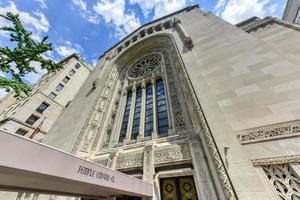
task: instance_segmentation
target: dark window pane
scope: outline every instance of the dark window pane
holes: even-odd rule
[[[32,115],[24,122],[30,125],[32,125],[40,118],[38,116]]]
[[[65,83],[67,83],[70,79],[67,75],[62,81]]]
[[[166,111],[162,112],[159,112],[158,114],[158,118],[161,119],[169,117],[168,116]]]
[[[69,71],[69,75],[72,76],[76,73],[76,71],[72,69]]]
[[[123,142],[124,138],[126,137],[126,133],[128,126],[128,122],[130,111],[130,106],[132,97],[132,93],[130,90],[127,94],[127,100],[125,109],[122,123],[121,130],[119,138],[119,142]]]
[[[64,85],[60,83],[56,86],[56,91],[61,91],[64,87]]]
[[[168,125],[168,119],[166,118],[162,119],[159,119],[159,127]]]
[[[145,118],[146,122],[151,121],[153,121],[153,115],[149,115],[151,116],[146,116]]]
[[[167,133],[168,131],[168,126],[163,126],[165,127],[159,127],[158,130],[159,133]]]
[[[16,134],[24,136],[25,135],[29,132],[28,131],[23,129],[18,129],[16,132]]]
[[[165,111],[166,110],[166,106],[165,105],[163,106],[159,106],[158,108],[158,112]]]
[[[52,92],[47,96],[51,99],[55,99],[57,95],[54,93]]]
[[[37,112],[42,113],[46,110],[49,105],[50,104],[48,104],[45,102],[44,102],[41,104],[40,105],[36,110]]]
[[[168,119],[166,103],[165,93],[164,88],[164,84],[162,80],[163,79],[160,79],[156,81],[156,93],[158,118],[158,133],[166,133],[168,130]]]
[[[79,69],[81,66],[78,62],[75,66],[76,69]]]

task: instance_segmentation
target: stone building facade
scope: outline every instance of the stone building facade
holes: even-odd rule
[[[29,97],[19,100],[15,99],[13,91],[5,96],[0,103],[0,108],[2,108],[0,116],[0,128],[7,131],[30,137],[36,128],[42,123],[40,132],[34,136],[34,139],[40,141],[44,138],[48,131],[60,114],[68,104],[70,104],[76,94],[92,70],[91,66],[84,62],[77,54],[73,54],[62,60],[63,68],[59,72],[45,74],[33,87]]]
[[[100,57],[96,67],[85,82],[71,103],[60,116],[45,139],[46,143],[83,158],[136,177],[153,184],[153,199],[232,200],[257,200],[300,199],[300,91],[300,40],[299,27],[273,18],[252,18],[234,26],[210,13],[204,12],[196,6],[192,6],[144,25],[107,51]],[[27,199],[72,199],[67,197],[39,195],[29,195]]]

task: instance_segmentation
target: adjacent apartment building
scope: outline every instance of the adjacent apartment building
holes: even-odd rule
[[[300,0],[288,0],[284,13],[283,18],[283,20],[287,21],[291,23],[299,24],[300,26]]]
[[[69,105],[80,88],[92,70],[92,67],[81,59],[78,54],[73,54],[60,61],[63,65],[63,69],[54,73],[48,73],[41,77],[41,79],[33,86],[31,94],[27,98],[20,100],[14,99],[14,93],[12,92],[6,95],[0,102],[0,128],[4,130],[28,137],[34,137],[35,140],[41,141],[47,133],[52,125],[64,109]],[[32,136],[33,132],[39,127],[40,130],[38,134]]]

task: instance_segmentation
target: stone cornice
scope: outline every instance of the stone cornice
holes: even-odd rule
[[[247,27],[243,28],[243,30],[249,33],[253,31],[255,31],[260,28],[262,28],[270,24],[274,24],[275,23],[282,26],[298,31],[300,31],[300,26],[284,21],[271,17],[265,17],[265,18],[255,23],[254,24]]]
[[[269,158],[265,158],[255,159],[251,160],[253,165],[255,166],[270,165],[278,164],[291,163],[300,163],[300,155],[287,155],[289,156],[273,157]]]
[[[300,121],[291,121],[293,122],[288,122],[272,125],[257,128],[244,131],[245,132],[236,136],[239,140],[241,144],[245,144],[254,143],[272,140],[286,138],[295,137],[300,136]]]

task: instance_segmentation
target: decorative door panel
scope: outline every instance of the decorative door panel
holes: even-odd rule
[[[198,199],[196,189],[194,183],[193,177],[189,176],[191,177],[184,177],[178,178],[180,191],[181,195],[181,200],[196,200]]]
[[[178,200],[178,195],[177,197],[178,192],[177,189],[176,178],[171,178],[169,179],[162,179],[161,184],[162,190],[162,200]]]
[[[161,200],[198,200],[197,194],[193,178],[192,176],[187,176],[189,177],[183,177],[167,178],[161,179]]]

